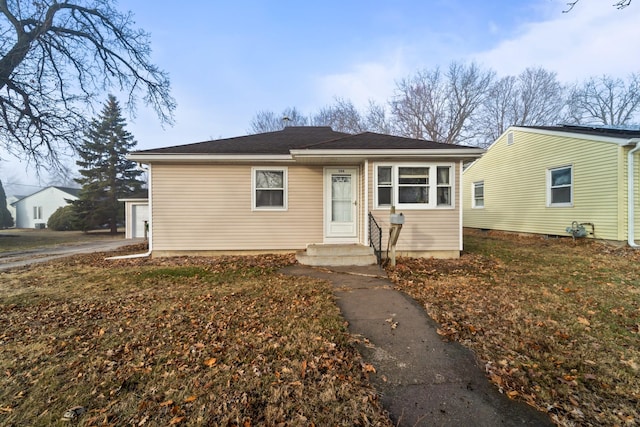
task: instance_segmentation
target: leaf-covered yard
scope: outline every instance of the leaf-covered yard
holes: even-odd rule
[[[103,254],[77,256],[21,270],[0,273],[0,425],[69,425],[61,420],[68,409],[78,408],[78,425],[330,425],[391,425],[366,377],[371,365],[363,363],[333,300],[331,286],[321,281],[277,274],[279,268],[294,262],[292,256],[144,259],[105,261]],[[421,303],[440,326],[442,339],[456,340],[473,349],[486,366],[488,376],[507,396],[523,400],[547,413],[560,425],[635,425],[640,423],[640,252],[588,240],[550,239],[494,233],[469,232],[465,236],[465,252],[459,260],[400,259],[396,268],[389,270],[390,279]]]
[[[294,261],[291,256],[149,259],[103,261],[104,254],[73,258],[0,274],[0,425],[69,425],[62,420],[66,411],[76,407],[78,425],[279,425],[391,425],[366,378],[366,370],[334,302],[330,285],[315,280],[281,275],[275,270]]]
[[[441,326],[438,332],[445,339],[456,340],[473,349],[485,364],[490,379],[512,398],[523,400],[549,414],[559,425],[640,425],[640,253],[627,248],[617,248],[591,240],[547,239],[496,233],[468,232],[465,236],[465,252],[460,260],[400,259],[396,268],[388,273],[400,288],[418,300]]]

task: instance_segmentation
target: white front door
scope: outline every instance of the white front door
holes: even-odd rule
[[[327,168],[325,171],[325,206],[324,210],[325,226],[325,236],[329,241],[352,242],[357,242],[357,169],[353,168]]]

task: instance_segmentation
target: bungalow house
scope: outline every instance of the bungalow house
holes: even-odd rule
[[[639,172],[640,130],[630,130],[574,126],[533,126],[529,127],[511,127],[489,147],[485,155],[467,168],[463,174],[463,186],[466,191],[463,202],[465,227],[551,235],[586,237],[616,241],[628,241],[633,247],[640,236],[638,221],[640,217],[638,184]]]
[[[391,206],[404,214],[405,222],[397,244],[397,253],[416,256],[458,257],[462,248],[461,172],[463,162],[478,158],[484,151],[477,148],[444,144],[366,132],[354,135],[334,131],[329,127],[288,127],[281,131],[133,152],[127,158],[149,166],[150,250],[153,255],[278,252],[324,248],[350,262],[339,254],[344,245],[367,247],[372,243],[380,249],[386,245]],[[375,233],[376,222],[382,228],[382,242],[370,238],[370,230]]]
[[[32,194],[13,202],[12,205],[15,209],[15,215],[14,219],[16,228],[45,228],[49,218],[58,208],[66,206],[68,204],[67,200],[76,200],[80,190],[81,189],[55,186],[51,186],[40,190]]]

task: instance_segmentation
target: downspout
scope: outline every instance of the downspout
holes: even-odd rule
[[[148,225],[150,231],[148,235],[148,248],[147,252],[139,254],[135,254],[119,256],[105,258],[108,260],[131,259],[138,258],[145,258],[151,256],[152,252],[152,247],[153,233],[151,232],[152,228],[152,219],[153,215],[152,204],[152,183],[151,164],[148,165],[148,168],[144,168],[141,164],[137,164],[139,168],[147,172],[148,174],[149,214],[149,218]]]
[[[632,248],[639,249],[640,245],[636,244],[634,236],[635,236],[635,177],[634,154],[640,150],[640,139],[634,138],[629,141],[629,144],[635,144],[635,148],[629,151],[628,156],[628,172],[627,170],[628,178],[628,208],[627,212],[628,218],[628,245]]]

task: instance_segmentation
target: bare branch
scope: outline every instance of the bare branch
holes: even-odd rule
[[[135,110],[138,96],[142,91],[144,102],[154,108],[163,123],[172,123],[175,103],[169,92],[170,83],[168,75],[150,62],[149,36],[144,31],[132,28],[133,21],[130,13],[118,13],[112,6],[113,0],[42,0],[35,2],[24,0],[0,0],[0,20],[4,19],[12,25],[4,26],[0,38],[0,117],[3,123],[0,127],[0,136],[7,151],[35,161],[37,165],[56,159],[57,152],[73,148],[86,124],[85,116],[108,90],[113,87],[128,94],[127,106],[132,114]]]
[[[624,9],[630,5],[632,0],[620,0],[613,4],[613,6],[620,10],[620,9]],[[564,13],[568,13],[572,11],[575,6],[580,0],[575,0],[567,3],[567,9],[562,11]]]

